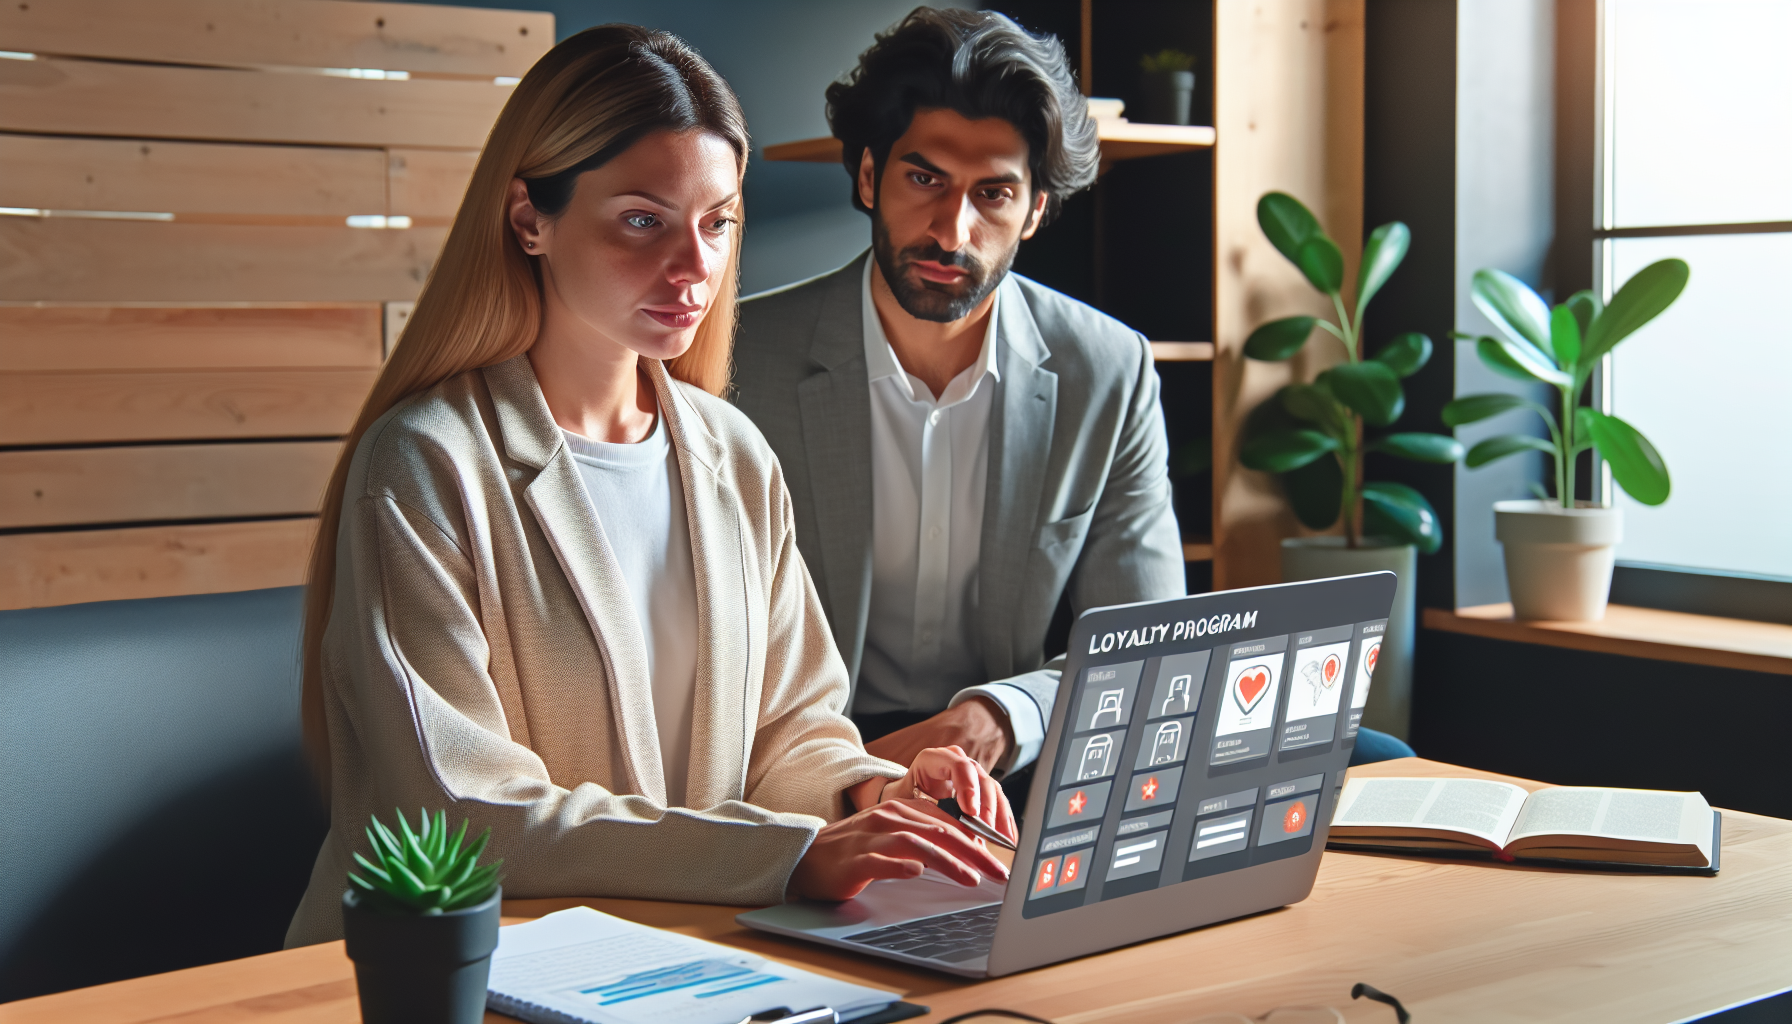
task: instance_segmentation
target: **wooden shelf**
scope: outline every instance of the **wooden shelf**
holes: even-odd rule
[[[1214,549],[1210,538],[1196,537],[1194,538],[1185,538],[1183,542],[1183,550],[1185,563],[1213,561]]]
[[[1427,628],[1488,638],[1595,652],[1777,674],[1792,675],[1792,626],[1611,604],[1603,620],[1592,622],[1540,622],[1515,620],[1509,603],[1465,608],[1452,612],[1440,609],[1425,609],[1422,621]]]
[[[1212,147],[1215,143],[1215,131],[1212,127],[1151,124],[1103,120],[1098,123],[1103,169],[1115,161]],[[763,155],[766,160],[826,163],[839,163],[841,159],[841,143],[831,136],[770,145],[763,147]]]
[[[1210,342],[1189,342],[1156,341],[1150,342],[1154,360],[1160,362],[1212,361],[1214,357],[1214,344]]]

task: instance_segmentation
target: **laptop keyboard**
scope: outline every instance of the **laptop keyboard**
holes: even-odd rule
[[[989,953],[1001,907],[1000,902],[952,913],[920,919],[843,937],[847,941],[914,957],[961,963]]]

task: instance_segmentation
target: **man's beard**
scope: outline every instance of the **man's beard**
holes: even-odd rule
[[[979,260],[966,249],[947,253],[931,238],[924,244],[896,250],[884,223],[874,208],[872,213],[873,253],[883,277],[901,308],[911,316],[924,321],[947,323],[963,319],[998,286],[1010,270],[1019,246],[1018,241],[993,264]],[[910,273],[913,264],[920,261],[935,261],[943,266],[963,268],[967,273],[957,284],[951,285],[912,279]]]

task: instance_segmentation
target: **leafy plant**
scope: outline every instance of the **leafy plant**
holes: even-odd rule
[[[1192,55],[1179,50],[1166,48],[1154,54],[1148,54],[1140,57],[1140,68],[1147,73],[1162,73],[1193,70],[1196,61]]]
[[[433,821],[425,810],[420,811],[420,828],[414,833],[401,811],[394,809],[400,832],[396,835],[374,816],[366,833],[374,853],[374,862],[357,852],[354,857],[369,879],[350,870],[348,880],[378,907],[389,912],[435,915],[475,906],[489,899],[500,883],[502,860],[481,866],[476,864],[490,837],[489,828],[470,844],[466,844],[467,820],[450,838],[445,812],[438,811]]]
[[[1453,428],[1516,409],[1531,409],[1541,416],[1549,430],[1549,439],[1506,433],[1479,442],[1468,451],[1465,462],[1472,469],[1523,451],[1543,451],[1553,458],[1556,495],[1562,508],[1574,508],[1576,456],[1594,448],[1611,468],[1614,479],[1638,502],[1659,506],[1671,490],[1668,469],[1656,448],[1628,422],[1579,403],[1594,368],[1619,342],[1658,315],[1677,299],[1689,278],[1689,266],[1680,259],[1665,259],[1644,268],[1625,283],[1605,307],[1593,291],[1579,291],[1552,309],[1524,283],[1504,272],[1484,268],[1473,276],[1472,299],[1504,337],[1455,335],[1476,341],[1478,355],[1494,372],[1528,383],[1541,382],[1555,387],[1559,395],[1559,416],[1544,406],[1514,394],[1492,393],[1465,396],[1448,403],[1441,416]]]
[[[1287,385],[1248,418],[1239,458],[1249,468],[1281,474],[1296,518],[1311,529],[1325,529],[1342,518],[1347,546],[1359,547],[1366,533],[1414,545],[1427,554],[1441,546],[1442,528],[1432,506],[1418,491],[1404,484],[1363,482],[1363,455],[1372,450],[1415,461],[1448,464],[1462,457],[1463,446],[1451,436],[1421,432],[1395,432],[1366,437],[1365,426],[1390,427],[1405,411],[1401,380],[1415,374],[1431,357],[1434,343],[1420,332],[1398,334],[1369,359],[1362,354],[1361,321],[1370,302],[1400,265],[1410,245],[1410,229],[1395,221],[1373,229],[1363,248],[1353,317],[1341,296],[1345,268],[1342,254],[1308,209],[1292,196],[1274,191],[1261,197],[1257,210],[1259,225],[1275,247],[1301,270],[1310,285],[1331,298],[1337,322],[1305,315],[1277,319],[1256,327],[1243,346],[1246,356],[1262,361],[1283,362],[1302,350],[1317,327],[1341,342],[1347,360],[1326,370],[1312,382]]]

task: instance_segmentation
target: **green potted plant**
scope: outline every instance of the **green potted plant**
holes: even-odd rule
[[[1194,71],[1195,60],[1192,55],[1176,49],[1165,49],[1140,57],[1141,77],[1141,102],[1135,105],[1133,119],[1141,122],[1190,125],[1192,96],[1195,82]]]
[[[1264,195],[1256,208],[1260,227],[1277,250],[1298,267],[1311,285],[1330,298],[1337,320],[1301,315],[1271,320],[1255,329],[1244,344],[1245,356],[1261,361],[1286,361],[1304,348],[1317,327],[1339,344],[1345,360],[1320,373],[1313,382],[1286,385],[1248,417],[1239,459],[1248,468],[1279,474],[1297,520],[1312,530],[1325,530],[1342,521],[1342,536],[1292,538],[1282,541],[1282,578],[1292,581],[1380,570],[1394,571],[1399,579],[1394,608],[1376,667],[1364,724],[1405,736],[1409,715],[1416,553],[1438,551],[1443,531],[1432,506],[1418,491],[1402,483],[1365,481],[1363,456],[1370,451],[1423,462],[1450,464],[1462,456],[1463,446],[1451,436],[1421,432],[1370,432],[1393,425],[1405,411],[1402,381],[1424,366],[1433,352],[1432,340],[1420,333],[1398,334],[1371,357],[1365,354],[1360,326],[1369,303],[1400,265],[1410,245],[1409,228],[1397,221],[1372,230],[1362,250],[1353,314],[1343,300],[1344,261],[1340,250],[1305,206],[1288,194],[1273,192]]]
[[[1498,270],[1482,269],[1473,276],[1473,300],[1501,336],[1456,336],[1475,341],[1479,357],[1493,371],[1528,384],[1545,383],[1556,389],[1559,412],[1515,394],[1493,393],[1464,396],[1446,406],[1442,419],[1453,428],[1517,409],[1533,410],[1543,419],[1549,438],[1504,433],[1481,441],[1468,451],[1465,462],[1472,469],[1521,452],[1542,451],[1553,459],[1554,499],[1537,487],[1538,498],[1495,503],[1496,535],[1502,544],[1509,589],[1517,619],[1596,620],[1603,617],[1609,594],[1615,547],[1622,537],[1622,509],[1575,500],[1576,456],[1591,448],[1604,459],[1618,485],[1643,505],[1660,505],[1670,494],[1670,477],[1664,461],[1651,442],[1626,421],[1581,403],[1593,370],[1616,345],[1675,302],[1690,276],[1686,262],[1668,258],[1644,268],[1623,285],[1605,306],[1594,292],[1580,291],[1552,309],[1523,282]]]
[[[342,903],[347,954],[354,961],[362,1019],[367,1024],[426,1021],[448,1024],[478,1024],[484,1017],[491,954],[497,945],[501,897],[501,860],[481,866],[477,863],[489,840],[490,829],[468,844],[466,821],[450,836],[445,812],[420,812],[420,827],[414,832],[400,811],[395,811],[399,831],[396,835],[375,817],[365,831],[374,856],[353,855],[360,869],[350,871]]]

